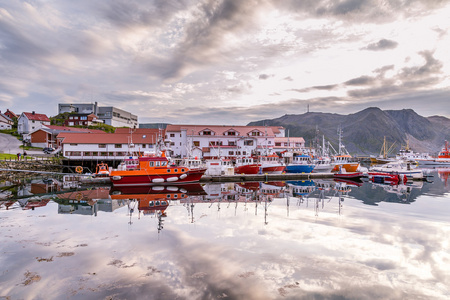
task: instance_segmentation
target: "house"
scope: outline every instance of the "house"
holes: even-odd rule
[[[13,112],[8,109],[7,110],[7,111],[3,114],[7,116],[12,120],[14,120],[14,118],[18,118],[18,116]]]
[[[127,127],[134,128],[138,127],[138,117],[124,110],[118,108],[112,107],[104,107],[98,106],[97,102],[93,103],[87,104],[74,104],[62,103],[58,104],[58,112],[59,114],[67,112],[71,113],[88,114],[93,114],[95,115],[106,124],[116,127]]]
[[[45,125],[50,125],[50,120],[45,114],[41,114],[35,113],[34,111],[30,113],[28,112],[23,112],[18,119],[18,133],[24,135],[24,134],[28,134],[35,130],[40,128]]]
[[[67,126],[85,126],[85,127],[98,124],[104,122],[98,118],[95,114],[91,113],[92,114],[73,114],[69,115],[68,119],[65,120],[64,125]]]
[[[78,160],[121,160],[130,156],[130,154],[136,153],[155,152],[156,148],[155,145],[158,139],[158,133],[144,133],[86,133],[60,132],[57,137],[57,142],[62,148],[63,156],[69,159]]]
[[[166,130],[166,141],[170,141],[171,149],[171,155],[177,157],[197,156],[206,159],[218,157],[233,158],[243,156],[259,155],[274,152],[275,138],[285,136],[285,128],[278,126],[229,126],[225,125],[221,126],[211,125],[167,125]]]
[[[60,148],[57,139],[58,134],[62,132],[85,133],[105,133],[100,130],[87,129],[81,128],[60,126],[50,125],[46,125],[36,130],[29,134],[29,138],[31,146],[36,147],[40,147],[44,148],[47,147]]]
[[[11,129],[14,123],[12,119],[5,114],[7,113],[1,113],[1,110],[0,113],[0,130]]]

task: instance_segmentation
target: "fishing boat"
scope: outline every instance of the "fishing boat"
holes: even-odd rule
[[[397,154],[396,156],[396,160],[412,161],[416,162],[420,165],[426,165],[430,160],[431,162],[434,158],[432,156],[427,153],[418,153],[413,151],[409,146],[409,141],[408,139],[406,146],[401,148]]]
[[[285,169],[286,173],[311,173],[315,167],[316,166],[312,161],[311,157],[308,155],[304,154],[300,154],[298,155],[294,155],[292,159],[292,162],[287,165]]]
[[[407,181],[407,176],[403,174],[402,175],[398,174],[394,174],[383,172],[368,172],[367,174],[367,178],[371,181],[375,183],[379,183],[397,185],[400,183],[406,183]]]
[[[373,166],[370,168],[370,172],[380,172],[394,174],[405,175],[409,179],[423,179],[424,177],[423,171],[419,169],[416,169],[414,164],[413,164],[409,161],[397,161],[395,162],[391,162],[383,165],[379,165]]]
[[[429,165],[450,165],[450,149],[449,142],[447,141],[445,141],[445,143],[443,147],[439,153],[437,158],[435,158],[422,162],[422,164]]]
[[[326,156],[321,156],[313,159],[313,164],[314,162],[315,166],[312,172],[315,173],[329,173],[335,168],[336,164],[332,162],[330,157]]]
[[[236,160],[234,169],[234,173],[237,174],[258,174],[260,170],[260,164],[259,164],[255,161],[253,157],[238,157]]]
[[[261,166],[261,172],[264,174],[282,174],[284,171],[286,167],[284,163],[280,161],[279,157],[275,154],[271,154],[271,155],[260,156],[259,158],[259,162]]]
[[[392,152],[394,145],[395,147],[395,142],[391,144],[391,145],[388,149],[388,145],[386,141],[386,137],[384,137],[384,141],[382,146],[380,152],[379,156],[375,157],[370,157],[371,163],[374,164],[382,164],[392,162],[396,160],[396,159],[392,157],[388,157],[388,155]]]
[[[186,167],[175,166],[170,164],[168,159],[163,152],[160,156],[140,156],[138,159],[139,164],[137,167],[130,169],[119,165],[119,168],[110,170],[110,180],[114,186],[141,185],[166,184],[174,184],[183,183],[198,182],[205,172],[206,168],[190,169]]]
[[[342,132],[341,128],[338,129],[339,143],[339,151],[337,151],[337,154],[332,157],[332,161],[336,164],[332,171],[333,172],[338,172],[342,169],[346,171],[347,172],[357,172],[360,165],[359,163],[354,161],[353,157],[349,154],[344,145],[342,142]]]

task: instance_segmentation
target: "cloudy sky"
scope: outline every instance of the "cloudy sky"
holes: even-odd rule
[[[57,115],[57,103],[89,103],[97,101],[100,106],[114,106],[137,114],[141,123],[160,122],[195,124],[229,124],[244,125],[250,121],[279,117],[285,114],[301,114],[309,111],[348,114],[372,106],[388,109],[411,108],[423,116],[438,115],[450,117],[450,1],[444,0],[245,0],[115,0],[103,1],[81,0],[37,0],[21,1],[0,0],[0,110],[10,109],[17,113],[33,110],[50,116]]]

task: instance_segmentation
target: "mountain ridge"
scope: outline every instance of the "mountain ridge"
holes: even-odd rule
[[[421,116],[411,109],[393,110],[382,110],[376,107],[370,107],[352,114],[344,115],[334,113],[312,112],[301,114],[287,114],[277,118],[250,122],[248,126],[282,126],[286,128],[286,135],[304,138],[307,146],[311,146],[315,139],[322,139],[322,134],[334,146],[338,146],[338,138],[337,129],[341,127],[343,134],[343,142],[350,153],[361,155],[370,155],[379,154],[385,137],[389,146],[394,144],[393,149],[394,153],[407,144],[416,152],[427,152],[435,155],[441,148],[445,141],[450,139],[450,119],[442,116],[435,116],[425,117]]]

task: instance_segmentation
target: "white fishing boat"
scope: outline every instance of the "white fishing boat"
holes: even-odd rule
[[[405,175],[410,179],[423,179],[424,177],[423,171],[414,167],[417,167],[409,161],[398,160],[400,161],[391,162],[386,164],[381,165],[377,165],[370,168],[370,171],[390,173],[390,174],[394,174]]]

